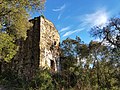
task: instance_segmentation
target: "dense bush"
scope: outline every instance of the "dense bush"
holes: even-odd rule
[[[49,71],[45,69],[46,70],[40,69],[42,70],[37,70],[36,74],[32,80],[28,81],[24,78],[26,77],[20,77],[17,75],[18,74],[10,70],[8,70],[4,72],[0,75],[0,85],[2,85],[9,89],[10,90],[10,89],[13,90],[53,90],[54,88],[52,81],[52,79],[51,75]]]

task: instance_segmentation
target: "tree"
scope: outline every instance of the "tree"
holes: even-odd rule
[[[65,64],[64,61],[67,62],[68,59],[68,63],[66,63],[66,65],[62,67],[65,69],[66,68],[67,69],[67,67],[69,68],[69,67],[74,66],[77,63],[77,57],[80,52],[79,53],[80,43],[81,43],[81,40],[79,41],[79,40],[70,39],[70,38],[68,38],[62,42],[62,44],[61,44],[61,60],[63,58],[63,60],[62,63],[64,63]],[[71,65],[69,63],[71,63]],[[68,64],[68,65],[67,65]]]
[[[79,51],[75,48],[80,45],[79,44],[81,41],[79,37],[78,40],[79,41],[72,39],[68,38],[62,42],[61,47],[61,63],[60,61],[61,65],[61,71],[60,76],[61,80],[59,81],[58,79],[57,81],[60,85],[61,86],[62,86],[66,89],[68,89],[75,86],[77,82],[77,78],[75,74],[75,70],[77,63],[77,53],[79,53]]]
[[[1,59],[6,60],[10,59],[9,60],[15,55],[15,53],[17,48],[15,48],[16,43],[18,42],[15,42],[22,38],[24,38],[25,40],[26,35],[26,31],[29,29],[32,24],[28,21],[29,17],[29,12],[33,12],[37,10],[42,11],[42,8],[43,10],[45,0],[0,0],[0,36],[1,34],[0,39],[0,44],[1,42],[0,49],[0,61]]]
[[[91,33],[92,31],[92,36],[94,37],[98,37],[102,39],[104,39],[110,43],[110,44],[115,46],[116,47],[120,48],[120,18],[112,18],[106,26],[104,27],[94,26],[96,27],[92,28]]]
[[[93,37],[97,37],[101,39],[102,39],[102,41],[97,49],[98,52],[99,50],[99,53],[95,55],[97,60],[96,67],[98,73],[98,70],[100,75],[97,74],[97,76],[99,80],[99,82],[100,88],[116,90],[118,90],[120,81],[120,78],[118,78],[118,75],[120,75],[120,71],[119,73],[120,67],[120,52],[119,54],[120,50],[120,19],[118,18],[112,18],[109,22],[108,24],[103,27],[96,26],[93,28],[92,29],[92,35]],[[103,42],[108,42],[109,44],[109,45],[107,44],[103,45]],[[103,46],[107,49],[101,49],[101,46]],[[100,53],[100,56],[96,56],[97,55],[99,55]]]
[[[114,90],[118,90],[119,88],[119,74],[120,76],[119,69],[119,63],[117,62],[115,62],[119,60],[118,54],[112,52],[112,50],[108,47],[104,45],[101,45],[101,42],[93,41],[92,40],[89,44],[85,44],[77,37],[76,39],[72,39],[68,38],[62,42],[61,47],[61,66],[62,70],[61,73],[57,74],[55,78],[54,76],[54,80],[56,81],[57,85],[61,87],[61,86],[65,88],[63,89],[84,90],[88,89],[90,90],[107,89]],[[112,61],[112,59],[116,60],[113,58],[117,58],[116,61]]]
[[[61,66],[62,70],[59,77],[60,77],[60,81],[59,79],[58,83],[63,85],[60,86],[64,86],[65,89],[70,89],[70,88],[74,89],[76,88],[81,90],[89,88],[90,83],[89,80],[90,79],[89,76],[89,64],[90,64],[89,60],[85,61],[82,61],[87,59],[89,55],[89,50],[88,45],[84,44],[79,37],[76,37],[76,39],[72,39],[68,38],[62,42],[61,47]],[[86,64],[83,63],[86,62]],[[61,81],[63,82],[60,82]]]
[[[0,0],[0,12],[1,10],[0,17],[0,21],[1,31],[0,29],[1,33],[3,29],[5,31],[10,35],[14,35],[16,39],[17,38],[25,37],[26,35],[26,29],[27,31],[30,25],[30,22],[28,20],[29,12],[31,12],[35,10],[42,10],[43,8],[44,3],[43,0],[20,0],[14,1],[8,0],[10,1],[6,0]]]

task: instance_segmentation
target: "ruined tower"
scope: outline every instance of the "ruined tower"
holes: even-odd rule
[[[30,20],[30,21],[33,25],[27,32],[27,37],[25,41],[21,41],[19,44],[20,46],[19,50],[12,63],[12,67],[15,71],[16,69],[18,73],[23,74],[30,77],[30,75],[33,76],[35,69],[39,68],[40,67],[47,68],[52,71],[58,71],[59,69],[59,46],[60,38],[59,34],[54,25],[54,24],[42,16],[40,16],[35,18]]]
[[[45,67],[53,70],[56,71],[58,70],[59,64],[58,66],[59,60],[59,46],[60,38],[59,34],[54,25],[54,24],[45,18],[43,17],[45,16],[39,16],[41,17],[37,17],[29,21],[33,23],[33,27],[29,30],[31,31],[28,31],[28,43],[31,42],[32,44],[32,49],[28,49],[31,51],[31,55],[29,56],[33,56],[32,59],[35,59],[38,60],[36,59],[40,60],[36,62],[38,62],[40,67]],[[27,48],[26,46],[25,50]]]

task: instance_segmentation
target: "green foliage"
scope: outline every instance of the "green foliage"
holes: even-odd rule
[[[37,10],[41,11],[42,10],[44,6],[44,1],[46,0],[42,1],[44,0],[16,0],[18,1],[11,0],[13,1],[9,0],[10,1],[6,0],[0,0],[0,19],[1,17],[0,23],[1,25],[0,26],[11,35],[14,35],[15,39],[23,37],[26,37],[26,30],[28,30],[31,25],[29,21],[28,20],[29,12]]]
[[[3,72],[2,73],[0,76],[0,84],[5,86],[6,87],[10,88],[15,87],[19,87],[19,89],[22,84],[22,79],[17,76],[17,73],[14,72],[9,69]]]
[[[92,41],[88,44],[90,45],[85,44],[79,39],[74,40],[69,38],[68,38],[62,42],[61,47],[61,69],[62,69],[61,73],[60,73],[54,77],[56,82],[56,86],[63,88],[66,90],[119,90],[120,86],[119,88],[120,79],[119,77],[120,73],[119,71],[120,69],[119,65],[120,56],[119,58],[120,53],[119,52],[119,48],[113,48],[103,45],[102,46],[100,42]]]
[[[36,74],[32,80],[28,81],[24,78],[23,77],[19,77],[18,74],[13,71],[9,70],[8,70],[4,72],[0,75],[0,84],[11,90],[53,90],[54,88],[52,81],[52,78],[50,72],[47,70],[46,70],[40,69],[42,70],[38,70],[36,73]]]
[[[30,81],[30,85],[33,89],[38,90],[53,90],[54,87],[52,83],[52,78],[50,73],[47,69],[41,70],[43,69],[39,70],[38,70],[35,76],[31,82]]]
[[[14,44],[20,41],[18,40],[22,38],[26,39],[25,38],[27,37],[26,33],[28,33],[25,31],[29,30],[32,25],[28,20],[29,18],[29,13],[32,12],[37,11],[35,10],[40,11],[42,11],[44,7],[44,4],[45,0],[16,0],[18,1],[14,0],[0,0],[0,60],[10,61],[10,59],[12,59],[16,52],[16,47],[18,47]]]
[[[9,34],[4,33],[0,33],[0,57],[1,61],[2,59],[7,62],[9,62],[13,57],[16,53],[17,47],[14,43],[14,42],[13,38],[8,35]]]

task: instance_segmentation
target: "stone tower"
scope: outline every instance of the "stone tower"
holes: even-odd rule
[[[28,31],[28,43],[32,42],[31,43],[32,47],[33,50],[29,49],[31,51],[31,55],[29,56],[33,56],[33,59],[39,60],[38,62],[40,67],[44,67],[54,70],[52,71],[57,71],[59,66],[58,64],[59,62],[59,46],[60,38],[59,34],[54,25],[54,24],[45,18],[43,17],[45,16],[39,16],[41,17],[37,17],[29,21],[33,23],[33,27],[29,30],[31,31]]]
[[[47,68],[52,71],[59,71],[59,46],[60,38],[59,34],[54,25],[54,24],[42,16],[40,16],[35,18],[30,20],[30,21],[33,25],[27,32],[27,37],[25,41],[23,40],[20,41],[19,44],[20,45],[19,50],[17,54],[12,62],[12,68],[17,71],[20,76],[21,74],[27,77],[29,76],[29,77],[33,76],[35,70],[40,67]]]

